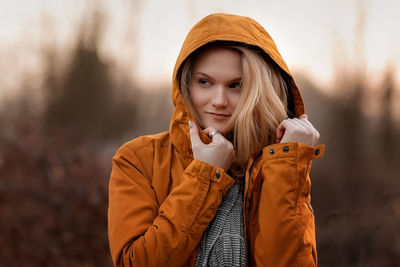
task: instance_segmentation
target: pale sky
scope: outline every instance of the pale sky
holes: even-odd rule
[[[18,88],[23,74],[40,75],[43,44],[53,40],[60,51],[72,43],[77,30],[77,22],[83,14],[87,15],[88,2],[102,2],[106,17],[101,49],[104,58],[116,58],[121,66],[132,73],[132,78],[149,87],[170,83],[174,64],[186,34],[195,23],[208,14],[218,12],[232,13],[252,17],[268,31],[277,44],[279,50],[292,71],[305,73],[322,87],[329,88],[333,78],[335,63],[352,69],[358,62],[355,55],[363,55],[366,61],[364,65],[373,83],[380,80],[373,74],[381,74],[389,63],[397,69],[397,81],[400,81],[400,35],[398,31],[400,27],[400,1],[394,0],[291,0],[278,0],[274,1],[250,0],[245,1],[233,0],[131,0],[113,0],[93,1],[71,0],[0,0],[0,70],[3,74],[0,78],[0,94],[12,88]],[[355,46],[357,24],[359,20],[359,10],[365,10],[364,35],[359,35],[361,46]],[[357,3],[364,3],[364,9],[357,9]]]

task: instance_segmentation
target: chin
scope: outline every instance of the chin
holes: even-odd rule
[[[225,133],[231,131],[232,129],[227,128],[227,125],[223,124],[224,125],[218,124],[207,124],[209,125],[205,128],[212,127],[214,128],[220,132]]]

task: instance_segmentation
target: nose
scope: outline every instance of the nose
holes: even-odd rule
[[[227,106],[228,104],[228,98],[224,87],[223,86],[219,86],[215,88],[215,91],[212,98],[212,105],[216,108],[223,108]]]

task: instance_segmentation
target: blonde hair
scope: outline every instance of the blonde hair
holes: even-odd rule
[[[244,167],[251,155],[276,140],[276,131],[277,127],[281,121],[287,118],[287,89],[285,81],[280,73],[279,68],[275,65],[261,53],[253,49],[238,45],[231,45],[215,44],[215,46],[236,50],[241,55],[243,76],[241,83],[241,95],[240,100],[229,122],[227,127],[233,129],[233,143],[236,154],[236,161],[240,166]],[[193,65],[198,56],[201,56],[201,52],[211,46],[207,46],[202,48],[187,58],[182,65],[178,75],[178,79],[181,92],[191,112],[199,123],[199,120],[197,113],[193,107],[190,97],[190,91],[189,87],[190,83]]]

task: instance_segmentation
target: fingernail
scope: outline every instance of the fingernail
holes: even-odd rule
[[[191,129],[193,125],[193,121],[189,120],[189,126]]]

